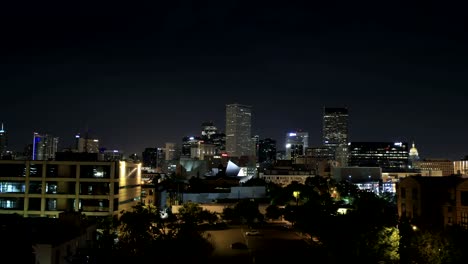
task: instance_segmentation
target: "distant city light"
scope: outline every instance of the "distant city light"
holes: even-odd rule
[[[289,133],[289,135],[290,137],[298,135],[295,133]]]

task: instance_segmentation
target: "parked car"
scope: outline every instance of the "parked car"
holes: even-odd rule
[[[246,234],[244,235],[249,236],[258,236],[262,234],[257,230],[251,230],[244,233]]]
[[[247,245],[241,242],[236,242],[231,244],[231,249],[248,249]]]

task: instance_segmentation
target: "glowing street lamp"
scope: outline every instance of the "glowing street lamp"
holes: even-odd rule
[[[294,190],[293,195],[296,199],[296,207],[298,204],[298,199],[300,195],[300,191],[295,191]]]

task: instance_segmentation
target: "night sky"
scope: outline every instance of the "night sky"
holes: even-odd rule
[[[47,133],[60,137],[60,148],[69,147],[75,134],[87,130],[100,139],[103,147],[141,154],[145,147],[161,147],[166,142],[180,143],[183,136],[199,134],[202,121],[212,120],[223,132],[225,128],[225,105],[236,102],[253,106],[252,134],[276,139],[281,150],[286,132],[297,129],[309,132],[309,145],[318,146],[321,140],[321,116],[323,107],[348,107],[350,115],[350,141],[415,141],[421,157],[458,159],[468,155],[467,89],[468,85],[468,50],[466,6],[447,1],[240,1],[150,1],[154,4],[130,5],[131,0],[121,5],[115,3],[79,5],[80,1],[62,1],[48,4],[43,1],[11,3],[0,8],[0,67],[1,106],[0,117],[9,135],[11,150],[22,150],[32,139],[32,132]]]

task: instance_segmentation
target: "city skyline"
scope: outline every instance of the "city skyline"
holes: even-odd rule
[[[468,75],[464,7],[426,2],[422,5],[406,2],[378,3],[374,1],[352,2],[291,3],[270,1],[266,5],[255,3],[210,1],[206,3],[176,2],[126,6],[96,4],[89,6],[48,5],[44,3],[20,6],[12,2],[5,6],[1,26],[3,37],[0,52],[0,86],[2,90],[2,110],[0,114],[12,150],[21,151],[26,144],[32,143],[33,133],[47,133],[60,138],[60,148],[72,146],[75,134],[88,130],[99,140],[102,147],[140,154],[147,147],[164,146],[165,142],[180,143],[184,136],[201,134],[200,123],[211,120],[221,130],[225,131],[225,104],[238,103],[252,106],[252,135],[275,139],[279,150],[283,148],[284,134],[300,129],[309,132],[309,146],[321,146],[322,107],[345,107],[349,109],[349,141],[415,142],[421,157],[459,159],[468,155],[468,125],[464,117]]]

